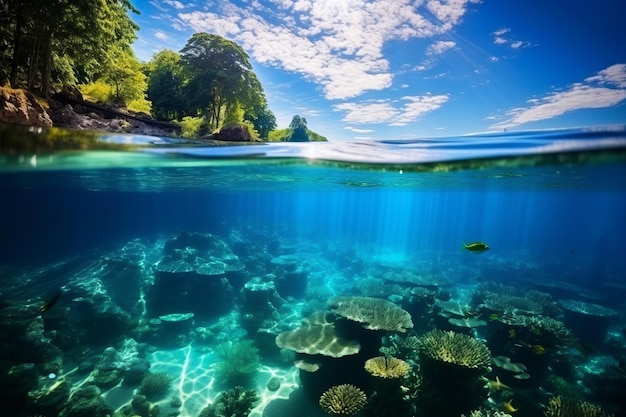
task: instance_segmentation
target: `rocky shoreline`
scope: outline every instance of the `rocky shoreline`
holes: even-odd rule
[[[172,126],[159,125],[140,120],[141,117],[149,119],[149,115],[139,114],[133,114],[123,107],[118,107],[103,111],[92,106],[76,104],[83,101],[78,91],[64,93],[47,101],[47,109],[42,105],[33,94],[23,90],[0,87],[0,122],[42,127],[60,127],[72,129],[171,137],[180,137],[179,130]]]

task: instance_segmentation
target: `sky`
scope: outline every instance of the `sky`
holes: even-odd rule
[[[140,13],[131,17],[141,28],[133,46],[138,58],[145,62],[162,49],[180,51],[194,32],[206,32],[220,35],[237,43],[246,51],[265,92],[269,107],[276,115],[278,128],[286,128],[295,114],[306,118],[310,129],[332,140],[402,139],[461,135],[489,131],[519,131],[590,126],[626,123],[626,2],[619,0],[219,0],[131,0]]]

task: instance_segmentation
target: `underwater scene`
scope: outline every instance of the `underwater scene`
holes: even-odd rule
[[[368,417],[459,416],[574,417],[626,416],[626,129],[621,126],[592,129],[523,132],[414,140],[203,146],[177,139],[10,127],[0,131],[0,394],[5,415],[19,417],[157,417],[298,417],[351,416]]]

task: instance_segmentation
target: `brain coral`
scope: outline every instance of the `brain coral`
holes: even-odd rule
[[[320,398],[319,403],[326,413],[333,415],[354,416],[364,407],[367,402],[367,398],[364,392],[355,386],[348,384],[342,384],[344,385],[334,386],[324,392]]]
[[[420,353],[432,359],[443,362],[454,364],[468,368],[480,368],[489,366],[491,359],[491,353],[485,344],[469,336],[462,334],[449,331],[432,330],[421,337],[419,341],[420,349]]]
[[[372,330],[382,330],[404,332],[408,329],[413,328],[413,324],[409,313],[395,304],[385,299],[357,296],[338,296],[329,300],[329,305],[332,311],[339,315],[356,322],[362,323],[364,328]]]

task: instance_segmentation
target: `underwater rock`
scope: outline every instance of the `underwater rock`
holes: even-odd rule
[[[137,366],[138,352],[138,346],[137,342],[129,338],[124,341],[119,351],[112,347],[107,347],[103,352],[91,376],[91,382],[96,385],[102,388],[109,388],[118,384],[124,377],[126,373],[133,365]]]
[[[595,345],[603,343],[608,331],[609,326],[617,318],[618,314],[615,310],[599,305],[571,299],[558,300],[564,311],[564,321],[566,325],[572,332],[576,336],[584,343]]]
[[[96,385],[86,385],[81,387],[80,387],[74,392],[65,408],[60,412],[59,417],[82,417],[86,416],[95,417],[105,417],[113,415],[113,410],[105,404],[101,394],[101,390]]]
[[[198,319],[212,319],[233,308],[234,290],[229,279],[231,273],[234,283],[241,280],[239,272],[243,267],[239,259],[225,242],[209,234],[193,233],[181,233],[176,237],[165,242],[162,257],[154,266],[155,283],[147,288],[146,307],[150,316],[160,316],[184,311],[194,313]],[[206,302],[208,298],[212,299],[210,303]]]
[[[281,378],[274,376],[267,381],[266,387],[268,390],[273,392],[278,390],[280,388],[281,384]]]
[[[304,271],[295,269],[293,270],[279,268],[273,272],[276,274],[275,282],[276,288],[279,295],[284,298],[290,297],[299,298],[304,297],[308,283],[308,274]]]
[[[67,401],[70,396],[70,384],[62,378],[47,385],[45,385],[42,389],[29,392],[29,396],[38,412],[44,415],[57,415],[65,406]]]
[[[245,284],[240,293],[241,306],[240,310],[243,327],[253,334],[261,327],[270,327],[265,322],[269,320],[273,322],[278,319],[278,309],[283,305],[283,301],[276,291],[275,283],[271,281],[264,281],[258,277],[254,277]]]

